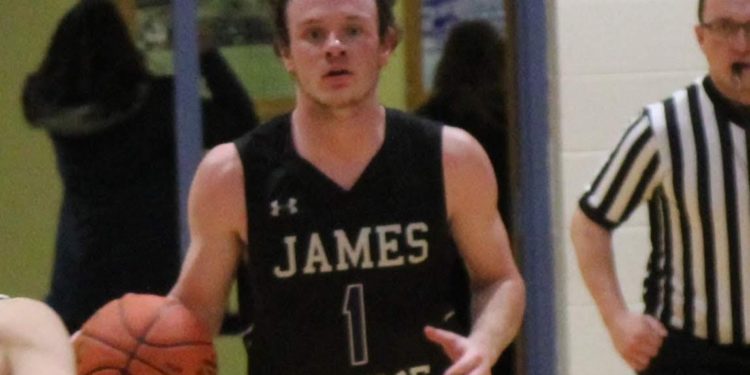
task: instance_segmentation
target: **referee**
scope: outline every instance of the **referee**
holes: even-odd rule
[[[750,0],[700,0],[698,6],[699,24],[695,26],[695,34],[709,65],[709,73],[659,103],[648,105],[638,120],[630,126],[593,182],[582,197],[572,222],[571,232],[583,278],[597,305],[616,348],[630,366],[642,374],[750,374],[750,178],[747,164],[750,153]],[[652,248],[644,287],[645,313],[629,311],[623,299],[613,264],[611,231],[624,221],[642,202],[648,205]]]

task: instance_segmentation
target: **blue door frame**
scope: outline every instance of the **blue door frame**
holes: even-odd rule
[[[201,109],[198,84],[200,75],[197,40],[197,0],[174,0],[172,4],[173,22],[173,34],[175,50],[174,59],[175,81],[175,120],[176,148],[178,164],[178,184],[180,219],[180,241],[183,259],[189,243],[188,216],[187,204],[189,189],[196,169],[203,155],[202,113]]]
[[[518,133],[520,141],[519,171],[520,192],[515,210],[518,214],[519,236],[518,243],[521,250],[521,265],[527,289],[527,306],[523,329],[521,362],[525,375],[553,375],[557,373],[557,339],[556,334],[554,245],[552,241],[553,226],[550,187],[550,149],[547,52],[547,18],[545,0],[516,0],[515,5],[515,43],[517,47],[516,75],[518,107]]]

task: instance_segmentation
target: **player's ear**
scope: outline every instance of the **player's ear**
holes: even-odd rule
[[[386,65],[391,55],[395,50],[398,45],[400,37],[400,31],[394,27],[389,27],[381,38],[380,45],[380,66],[382,67]]]
[[[290,57],[290,53],[289,46],[280,40],[275,40],[273,44],[274,51],[276,55],[280,58],[282,63],[287,71],[290,73],[294,73],[294,68]]]

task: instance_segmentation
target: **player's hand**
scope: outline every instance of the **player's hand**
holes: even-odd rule
[[[449,331],[427,326],[424,330],[426,337],[431,341],[441,346],[444,352],[452,361],[453,365],[445,371],[444,375],[489,375],[491,367],[495,360],[491,355],[491,351],[465,337]]]
[[[643,370],[647,368],[652,358],[656,356],[663,343],[664,339],[668,333],[665,327],[657,320],[652,316],[637,313],[627,312],[616,318],[610,326],[609,331],[615,346],[620,354],[630,367],[637,371]]]

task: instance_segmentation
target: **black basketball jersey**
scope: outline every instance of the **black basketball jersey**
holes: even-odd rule
[[[454,273],[458,256],[449,243],[442,165],[441,126],[395,110],[387,110],[384,143],[351,189],[346,191],[297,154],[292,144],[290,115],[279,117],[236,141],[244,171],[248,218],[249,260],[241,269],[240,296],[252,300],[252,311],[241,311],[246,316],[251,316],[254,326],[246,341],[250,374],[368,374],[409,375],[442,373],[449,363],[441,348],[424,338],[423,327],[428,324],[465,334],[466,328],[456,316]]]

